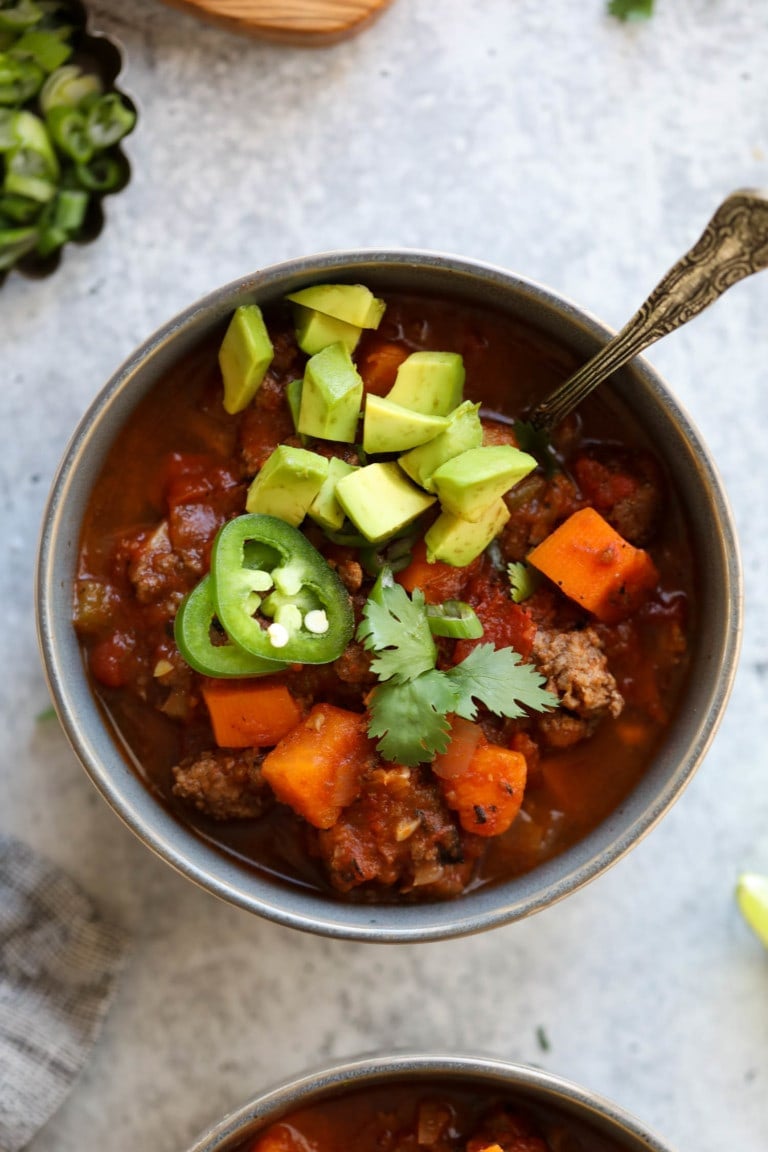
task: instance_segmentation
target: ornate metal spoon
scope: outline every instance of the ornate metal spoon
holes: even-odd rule
[[[740,190],[730,195],[716,211],[698,242],[670,269],[627,325],[578,371],[533,410],[528,419],[535,427],[548,430],[554,427],[600,383],[635,356],[662,337],[683,325],[713,302],[736,282],[768,266],[768,191]]]

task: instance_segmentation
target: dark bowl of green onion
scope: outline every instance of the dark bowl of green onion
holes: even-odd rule
[[[86,243],[97,237],[103,225],[103,198],[124,188],[131,172],[120,143],[135,127],[136,110],[131,100],[116,87],[123,60],[117,45],[90,28],[86,12],[79,0],[0,0],[0,285],[12,268],[28,276],[45,276],[57,268],[66,243]]]

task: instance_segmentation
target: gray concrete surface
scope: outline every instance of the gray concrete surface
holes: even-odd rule
[[[659,0],[653,22],[626,27],[605,17],[603,0],[401,0],[361,37],[326,51],[305,52],[247,42],[148,0],[103,0],[92,5],[98,24],[122,38],[129,63],[124,81],[144,111],[130,145],[134,181],[108,208],[108,226],[96,244],[69,252],[58,275],[42,283],[11,277],[0,291],[0,361],[3,649],[0,695],[5,742],[0,790],[0,823],[68,868],[133,934],[134,949],[100,1043],[68,1101],[31,1146],[32,1151],[182,1152],[197,1129],[263,1086],[320,1060],[391,1047],[470,1049],[536,1063],[606,1094],[644,1119],[683,1152],[760,1151],[768,1147],[768,957],[737,915],[731,892],[740,868],[768,869],[768,791],[765,728],[768,681],[768,323],[768,275],[747,282],[651,354],[700,428],[722,470],[740,529],[746,580],[746,628],[742,662],[728,715],[700,774],[661,826],[619,866],[576,896],[524,923],[468,940],[418,947],[381,948],[324,941],[260,922],[198,891],[146,851],[98,798],[55,725],[35,722],[47,702],[33,628],[32,577],[37,530],[46,491],[74,423],[109,374],[160,322],[213,286],[268,262],[336,246],[423,246],[493,261],[565,292],[612,324],[620,326],[675,257],[696,238],[720,197],[738,186],[768,184],[768,7],[763,0]]]

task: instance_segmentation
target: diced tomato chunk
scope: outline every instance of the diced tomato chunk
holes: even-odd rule
[[[439,604],[451,599],[461,599],[466,585],[478,567],[479,561],[474,561],[466,567],[455,567],[440,561],[429,563],[426,557],[426,546],[423,540],[419,540],[414,547],[411,560],[408,566],[396,575],[396,579],[410,594],[418,587],[424,594],[426,602],[432,604]]]
[[[513,602],[508,592],[500,585],[491,583],[483,573],[468,586],[465,598],[473,607],[483,626],[483,636],[477,640],[459,640],[454,650],[454,660],[457,664],[466,657],[479,643],[492,643],[495,648],[511,647],[525,659],[530,655],[536,631],[536,624],[526,608]]]
[[[103,685],[110,688],[120,688],[130,681],[130,663],[135,643],[132,635],[116,631],[92,647],[89,652],[89,665],[94,678]]]

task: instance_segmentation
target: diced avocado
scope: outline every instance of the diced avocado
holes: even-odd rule
[[[369,454],[402,452],[432,440],[447,428],[448,420],[444,417],[431,416],[410,410],[373,394],[369,394],[366,399],[363,433],[363,450]]]
[[[309,508],[308,513],[311,518],[322,527],[336,531],[341,530],[345,517],[345,513],[336,496],[336,486],[339,480],[355,471],[354,466],[337,457],[332,457],[329,462],[327,477],[323,482],[317,495]]]
[[[478,413],[481,405],[466,401],[450,414],[445,431],[420,447],[415,448],[400,457],[399,464],[413,480],[428,491],[434,491],[432,479],[433,473],[445,463],[467,450],[481,446],[483,437],[482,425]]]
[[[233,315],[219,351],[219,362],[224,382],[224,406],[227,413],[234,414],[243,410],[251,402],[262,382],[273,357],[273,347],[259,305],[240,305]]]
[[[354,350],[361,336],[362,328],[301,305],[296,305],[294,311],[295,330],[298,345],[307,354],[312,356],[332,344],[339,342],[345,345],[350,353]]]
[[[462,402],[465,371],[461,355],[449,352],[423,351],[412,353],[400,364],[394,384],[386,399],[415,411],[444,417]]]
[[[296,528],[301,523],[327,476],[329,464],[328,460],[316,453],[287,445],[280,445],[270,456],[251,484],[246,498],[246,510],[251,513],[261,513],[278,517]]]
[[[286,389],[286,397],[296,431],[298,432],[298,425],[303,383],[303,379],[294,379],[287,384]]]
[[[363,535],[372,543],[377,543],[388,538],[413,521],[435,502],[435,497],[426,494],[411,483],[395,462],[370,464],[341,479],[336,485],[336,496],[349,518]]]
[[[309,287],[288,295],[287,299],[295,303],[315,310],[331,317],[362,328],[377,328],[385,310],[385,302],[377,299],[367,287],[359,285],[321,284]]]
[[[342,343],[334,343],[309,359],[305,368],[298,428],[300,433],[320,438],[352,443],[356,437],[363,392],[363,383],[351,359],[350,353]]]
[[[488,507],[493,504],[508,490],[536,468],[537,462],[533,457],[510,445],[497,445],[470,449],[451,459],[433,473],[432,482],[444,509],[465,520],[478,521],[483,517]]]
[[[482,518],[475,522],[464,520],[444,510],[425,534],[428,561],[433,562],[438,560],[457,567],[462,567],[468,564],[482,552],[500,531],[510,517],[510,513],[503,499],[499,499],[487,509]]]

